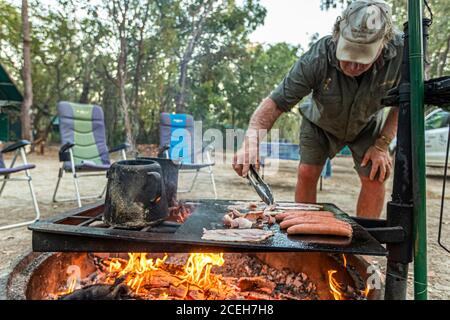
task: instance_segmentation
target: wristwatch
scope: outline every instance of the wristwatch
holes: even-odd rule
[[[392,141],[393,140],[384,135],[382,135],[376,140],[375,144],[375,148],[379,150],[380,151],[387,151],[389,148],[389,146]]]

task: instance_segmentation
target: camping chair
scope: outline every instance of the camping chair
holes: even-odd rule
[[[121,152],[123,159],[126,159],[126,154],[127,144],[123,144],[112,149],[108,150],[106,143],[104,116],[102,108],[95,105],[89,105],[66,102],[60,102],[58,105],[59,126],[62,145],[59,152],[59,159],[62,165],[59,170],[58,179],[53,197],[53,202],[72,201],[76,200],[79,207],[81,207],[81,199],[87,199],[102,198],[106,190],[106,185],[99,196],[90,196],[80,197],[78,178],[93,176],[105,176],[111,164],[109,154],[116,152]],[[57,200],[57,194],[61,180],[65,172],[72,174],[74,184],[76,199],[65,199]]]
[[[0,151],[0,182],[2,182],[0,189],[0,197],[3,192],[7,182],[16,181],[27,181],[29,186],[35,212],[35,216],[34,220],[25,222],[0,226],[0,230],[4,230],[24,226],[36,222],[40,217],[40,213],[33,186],[32,182],[32,178],[30,174],[30,170],[35,168],[35,164],[28,164],[25,151],[25,146],[31,144],[27,140],[22,140],[7,147]],[[3,158],[3,154],[9,153],[11,152],[15,152],[14,156],[9,167],[6,167]],[[21,173],[19,172],[24,172],[27,177],[13,178],[11,176],[12,174]],[[23,164],[16,167],[16,160],[20,154]]]
[[[180,193],[192,191],[196,182],[199,173],[204,172],[202,169],[206,169],[210,177],[215,199],[217,199],[217,191],[212,167],[216,164],[211,159],[212,143],[203,144],[200,150],[196,152],[195,137],[194,133],[195,131],[194,120],[191,115],[183,114],[176,114],[162,113],[160,127],[160,145],[161,147],[159,157],[180,161],[180,172],[195,172],[195,175],[189,187],[183,190],[179,190]]]

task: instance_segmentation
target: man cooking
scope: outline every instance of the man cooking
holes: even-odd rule
[[[352,2],[336,22],[332,35],[324,37],[317,42],[298,60],[279,85],[261,104],[251,117],[249,128],[243,146],[234,157],[233,168],[238,174],[245,177],[249,169],[249,164],[258,164],[258,130],[270,130],[282,113],[290,111],[303,98],[312,92],[312,103],[302,106],[300,110],[303,116],[300,137],[300,159],[295,197],[296,202],[316,203],[317,198],[317,183],[327,158],[333,158],[344,146],[348,146],[352,152],[355,168],[360,178],[361,188],[357,205],[357,215],[369,218],[379,218],[384,205],[385,183],[392,171],[392,164],[388,149],[391,140],[396,136],[398,112],[398,108],[392,108],[384,121],[384,112],[381,100],[389,90],[399,83],[402,58],[403,42],[401,34],[394,31],[389,5],[380,0],[360,0]]]

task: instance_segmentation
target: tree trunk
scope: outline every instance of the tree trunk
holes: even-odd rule
[[[104,109],[105,118],[105,122],[107,141],[108,146],[113,147],[114,145],[123,143],[125,141],[115,141],[115,134],[117,126],[118,118],[117,112],[119,108],[117,101],[117,97],[116,86],[109,82],[105,82],[103,95],[102,100],[102,105]]]
[[[126,73],[127,44],[127,40],[124,33],[125,23],[120,27],[123,28],[121,33],[120,40],[120,50],[117,75],[120,101],[124,117],[125,126],[127,142],[130,144],[130,149],[132,152],[136,150],[135,147],[135,142],[132,131],[132,125],[130,119],[129,112],[129,108],[125,88],[127,76]]]
[[[29,19],[28,12],[28,0],[22,0],[22,19],[23,41],[23,71],[24,93],[24,99],[21,108],[21,118],[22,134],[22,138],[26,140],[32,141],[31,114],[31,107],[33,103],[32,79],[31,60],[31,39]]]
[[[144,54],[144,46],[145,30],[149,15],[150,1],[147,1],[145,9],[144,17],[142,19],[142,23],[139,28],[139,32],[138,49],[136,57],[136,64],[133,84],[134,84],[133,100],[134,100],[133,106],[136,111],[134,115],[135,123],[139,124],[138,125],[138,134],[137,141],[143,138],[142,133],[146,131],[142,120],[140,117],[140,99],[139,97],[140,85],[142,74]]]
[[[87,67],[86,70],[84,72],[83,83],[82,92],[80,96],[79,102],[85,104],[89,103],[89,95],[91,87],[91,76],[90,72]]]
[[[209,0],[207,6],[204,11],[200,15],[198,21],[194,24],[192,34],[182,58],[180,62],[180,74],[178,84],[178,92],[176,96],[176,113],[184,113],[186,109],[186,103],[187,89],[186,91],[187,81],[188,65],[192,59],[192,56],[196,45],[202,35],[206,20],[213,7],[214,0]]]

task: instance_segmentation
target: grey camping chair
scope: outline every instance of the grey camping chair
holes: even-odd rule
[[[122,152],[122,159],[126,159],[126,154],[127,144],[123,144],[109,150],[106,144],[104,117],[103,111],[101,107],[94,105],[90,105],[67,102],[60,102],[58,105],[59,127],[62,145],[59,152],[59,158],[62,163],[59,173],[58,178],[53,197],[53,202],[70,201],[76,200],[79,207],[82,207],[81,200],[86,199],[102,198],[106,190],[106,184],[100,195],[94,196],[87,196],[81,197],[78,179],[84,177],[101,176],[105,176],[111,164],[109,154],[116,152]],[[57,194],[61,180],[65,172],[70,173],[73,179],[76,199],[57,199]]]
[[[33,220],[24,222],[0,226],[0,230],[4,230],[24,226],[36,222],[40,217],[40,213],[34,190],[30,170],[35,168],[35,164],[28,164],[24,146],[31,144],[27,141],[24,140],[14,143],[0,151],[0,180],[1,184],[0,191],[0,198],[7,183],[15,181],[26,181],[28,182],[35,213],[35,217]],[[14,152],[14,156],[9,167],[7,168],[3,159],[3,154],[11,153]],[[19,154],[22,160],[23,165],[15,165]],[[25,177],[13,177],[11,176],[21,172],[25,173]]]
[[[212,143],[206,143],[197,151],[195,143],[195,131],[194,120],[192,116],[187,114],[176,114],[162,113],[160,125],[160,152],[159,157],[169,158],[180,162],[180,173],[185,172],[195,173],[190,185],[187,189],[179,190],[180,193],[192,191],[199,175],[202,171],[209,175],[215,199],[217,199],[217,191],[212,167],[216,164],[211,159],[211,152],[213,148]]]

